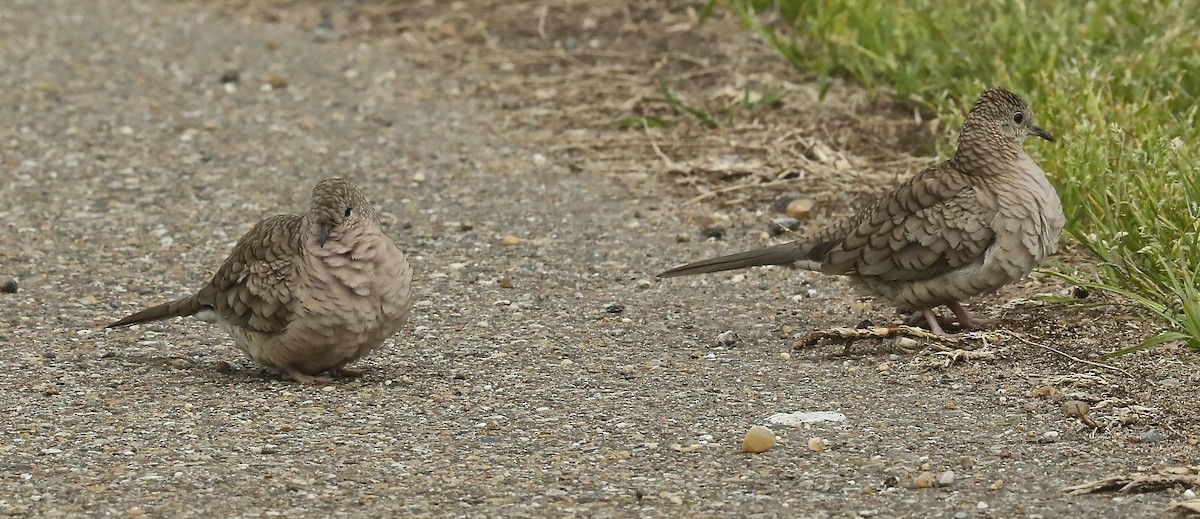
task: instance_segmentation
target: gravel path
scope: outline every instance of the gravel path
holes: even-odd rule
[[[1062,413],[1059,400],[1030,395],[1040,385],[1086,388],[1111,401],[1107,418],[1154,401],[1153,391],[1179,393],[1194,403],[1197,370],[1158,375],[1123,360],[1134,376],[1094,370],[1038,348],[994,360],[940,367],[931,353],[894,353],[876,342],[850,351],[793,352],[793,336],[800,331],[890,317],[885,310],[853,301],[841,282],[779,269],[658,283],[653,273],[684,260],[752,245],[753,215],[741,214],[731,221],[729,242],[701,242],[670,189],[575,170],[506,123],[507,108],[433,65],[408,61],[391,40],[347,42],[285,24],[246,24],[195,5],[136,0],[9,0],[0,14],[0,280],[15,278],[20,291],[0,297],[0,449],[0,511],[14,516],[640,516],[879,517],[1138,516],[1158,513],[1181,492],[1068,496],[1060,488],[1152,465],[1182,465],[1196,460],[1195,429],[1148,438],[1146,426],[1092,430]],[[216,329],[190,319],[106,332],[102,326],[132,310],[186,294],[207,279],[239,236],[265,215],[302,210],[314,181],[337,174],[353,180],[383,214],[384,226],[415,262],[418,297],[411,326],[365,362],[368,377],[317,389],[283,381],[245,361]],[[777,412],[838,411],[848,420],[794,428],[772,425],[781,443],[766,454],[740,453],[744,432]],[[1082,322],[1088,315],[1032,307],[1010,312],[1047,336],[1085,340],[1063,331],[1062,319]],[[954,480],[938,488],[916,488],[922,472]],[[826,440],[824,452],[808,448],[813,436]],[[1176,411],[1162,403],[1149,422]]]

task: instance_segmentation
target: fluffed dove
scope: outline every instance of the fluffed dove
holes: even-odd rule
[[[405,256],[382,230],[374,209],[352,184],[338,177],[320,181],[313,190],[309,210],[304,215],[280,215],[264,219],[243,236],[210,282],[193,295],[140,311],[108,326],[114,328],[181,316],[193,316],[219,325],[230,334],[237,348],[261,365],[277,370],[286,377],[305,383],[327,383],[332,380],[321,373],[352,377],[362,374],[344,367],[358,360],[402,328],[411,310],[411,269]]]
[[[975,318],[960,304],[971,297],[991,292],[1028,274],[1042,260],[1055,252],[1065,220],[1059,197],[1041,168],[1026,154],[1022,143],[1031,134],[1053,142],[1052,134],[1034,124],[1033,111],[1021,98],[1002,88],[991,88],[982,93],[964,120],[956,151],[950,159],[927,168],[854,216],[833,225],[811,237],[769,247],[692,263],[660,273],[659,277],[690,275],[756,266],[794,264],[805,269],[848,276],[867,291],[923,316],[934,333],[943,333],[933,309],[944,304],[953,311],[963,329],[986,327],[991,321]]]

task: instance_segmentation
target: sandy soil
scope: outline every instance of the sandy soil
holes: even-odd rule
[[[1196,356],[1177,345],[1104,362],[1098,356],[1146,337],[1156,328],[1124,304],[1038,303],[1035,294],[1071,297],[1072,286],[1040,273],[972,306],[1001,322],[992,335],[968,340],[974,353],[953,355],[927,339],[904,352],[889,338],[797,349],[797,340],[818,329],[899,322],[888,306],[854,296],[843,280],[779,268],[659,282],[654,274],[679,262],[766,244],[772,203],[781,196],[809,198],[816,205],[800,233],[844,213],[932,160],[936,138],[949,129],[836,82],[822,103],[814,80],[790,69],[728,15],[700,23],[688,2],[235,2],[10,0],[0,13],[0,280],[15,279],[18,292],[0,296],[0,512],[16,516],[378,516],[1131,517],[1156,515],[1187,496],[1187,476],[1175,475],[1143,492],[1069,494],[1064,487],[1197,463]],[[286,382],[246,361],[216,329],[190,319],[106,332],[102,326],[130,311],[187,294],[210,276],[239,236],[265,215],[302,210],[314,181],[337,174],[355,181],[383,215],[385,227],[415,262],[418,295],[412,325],[364,363],[366,378],[318,388]],[[764,454],[741,453],[743,434],[776,413],[838,411],[845,421],[772,427],[780,443]],[[717,115],[713,125],[671,109],[659,81],[685,104]],[[780,104],[743,103],[747,93],[783,93]],[[1062,410],[1069,400],[1090,404],[1087,422]],[[635,116],[668,123],[659,129],[615,122]],[[700,231],[715,224],[725,228],[723,240],[705,240]],[[1061,259],[1086,268],[1087,258],[1067,253]],[[1092,294],[1084,303],[1117,303]]]

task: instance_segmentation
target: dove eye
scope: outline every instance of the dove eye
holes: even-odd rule
[[[1024,119],[1023,114],[1024,113],[1018,112],[1014,114],[1013,119],[1014,123],[1018,124],[1022,124]]]
[[[350,207],[345,208],[344,217],[348,217],[350,216],[352,212],[352,208]]]

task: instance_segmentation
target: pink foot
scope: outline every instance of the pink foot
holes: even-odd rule
[[[967,309],[958,302],[953,302],[947,305],[954,313],[960,326],[965,329],[972,330],[983,329],[995,324],[996,320],[984,318],[977,318],[971,315]]]
[[[312,385],[324,385],[333,383],[332,378],[325,376],[318,376],[308,375],[291,368],[288,368],[281,373],[283,378],[293,380],[302,383]]]
[[[945,333],[940,325],[938,321],[937,316],[931,308],[921,309],[920,313],[925,317],[931,332],[936,335],[945,335]]]

